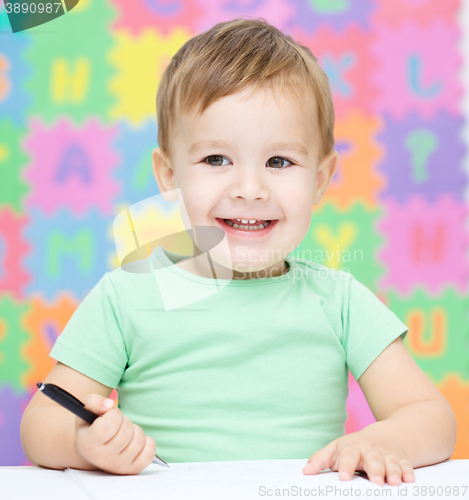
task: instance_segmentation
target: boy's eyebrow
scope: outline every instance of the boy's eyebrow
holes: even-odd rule
[[[196,153],[205,148],[208,149],[225,148],[229,147],[229,143],[227,141],[213,140],[201,140],[196,142],[189,147],[188,152],[191,156]],[[296,142],[292,143],[286,142],[278,142],[270,145],[269,149],[275,149],[288,150],[308,158],[309,154],[302,144]]]

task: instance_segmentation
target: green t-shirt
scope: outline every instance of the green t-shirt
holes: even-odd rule
[[[106,273],[80,304],[54,345],[50,356],[95,380],[118,391],[119,409],[156,441],[158,455],[168,462],[183,462],[306,458],[345,433],[348,368],[356,380],[392,341],[407,334],[407,326],[365,286],[348,273],[329,269],[320,264],[290,256],[285,260],[290,270],[282,276],[245,280],[218,280],[217,293],[212,292],[217,280],[197,276],[173,264],[183,258],[157,247],[146,261],[152,265],[153,272],[128,272],[120,268]],[[187,306],[166,311],[154,270],[163,265],[181,288],[196,285],[208,290],[207,296]]]

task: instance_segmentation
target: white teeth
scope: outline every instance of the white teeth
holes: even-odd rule
[[[224,218],[224,222],[232,227],[236,229],[241,229],[251,231],[260,230],[265,228],[269,226],[270,225],[270,221],[268,221],[264,223],[257,226],[244,226],[241,224],[239,225],[235,223],[233,224],[231,220],[225,219]],[[238,220],[240,219],[235,219]]]
[[[246,219],[241,219],[241,221],[243,224],[247,224],[249,221]]]

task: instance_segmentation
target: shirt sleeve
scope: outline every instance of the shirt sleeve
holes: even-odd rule
[[[399,336],[404,340],[409,328],[367,287],[351,275],[343,282],[342,341],[346,356],[347,367],[357,381],[364,372],[386,347]]]
[[[122,332],[120,313],[116,291],[110,277],[110,273],[106,273],[97,284],[82,301],[57,339],[50,353],[51,357],[89,377],[111,388],[117,388],[127,365],[128,359],[127,352]]]

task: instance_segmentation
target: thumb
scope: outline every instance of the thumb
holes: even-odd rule
[[[84,408],[99,416],[101,416],[110,410],[115,407],[114,400],[98,394],[88,394],[83,400]],[[78,427],[85,426],[89,426],[89,424],[82,419],[76,416],[76,422]]]

